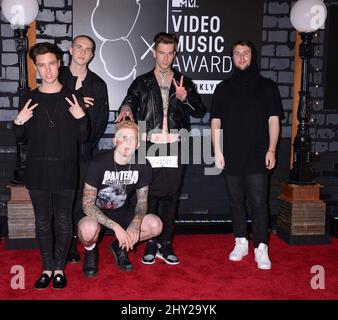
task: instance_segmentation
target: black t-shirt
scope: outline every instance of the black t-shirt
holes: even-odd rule
[[[152,177],[152,169],[149,163],[143,164],[132,164],[120,165],[114,162],[114,151],[110,150],[97,156],[91,161],[87,172],[86,181],[87,184],[97,189],[97,194],[96,205],[101,209],[115,209],[120,208],[127,204],[129,199],[135,191],[151,183]]]
[[[225,160],[225,174],[236,175],[266,172],[265,156],[269,146],[269,131],[268,120],[270,116],[282,116],[282,106],[278,88],[275,82],[258,75],[253,75],[250,81],[244,82],[239,81],[233,76],[219,84],[214,92],[211,110],[211,118],[217,118],[221,120],[221,128],[223,131],[223,152]]]

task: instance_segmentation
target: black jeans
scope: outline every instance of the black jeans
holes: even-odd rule
[[[247,237],[246,210],[246,202],[252,218],[252,224],[254,245],[256,249],[260,243],[268,244],[268,214],[267,203],[268,181],[268,175],[264,173],[260,174],[250,174],[242,176],[225,176],[225,180],[228,191],[233,230],[235,237]]]
[[[57,190],[53,191],[39,190],[29,190],[30,195],[34,210],[36,233],[43,265],[43,270],[64,270],[72,235],[72,208],[74,197],[74,190]]]
[[[83,211],[82,200],[83,202],[83,193],[84,185],[88,168],[90,162],[89,160],[87,161],[80,161],[79,166],[78,188],[76,190],[74,203],[72,215],[73,227],[73,236],[77,236],[77,227],[78,223],[82,218],[86,216]]]
[[[158,242],[167,241],[172,241],[175,229],[175,220],[177,213],[180,192],[184,176],[186,165],[181,164],[181,144],[177,142],[172,143],[176,144],[177,148],[170,148],[172,144],[166,143],[166,150],[165,154],[160,151],[151,156],[162,156],[169,155],[178,157],[178,167],[176,168],[161,167],[161,168],[152,168],[152,182],[149,188],[148,209],[148,213],[152,213],[157,215],[161,218],[163,225],[162,233],[158,238]],[[148,149],[153,143],[148,142]]]

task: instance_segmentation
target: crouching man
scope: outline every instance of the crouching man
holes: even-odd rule
[[[162,230],[162,223],[159,217],[153,214],[147,214],[148,200],[148,188],[152,178],[152,169],[149,163],[142,164],[134,163],[132,158],[139,145],[138,136],[138,127],[133,121],[124,121],[116,125],[116,131],[114,140],[115,148],[94,158],[89,165],[83,195],[83,209],[85,216],[78,223],[78,236],[85,247],[85,258],[83,266],[84,276],[91,277],[98,275],[98,248],[97,243],[102,226],[115,232],[116,240],[111,243],[109,248],[115,259],[118,267],[124,271],[130,271],[134,268],[128,257],[128,251],[133,249],[136,243],[158,236]],[[129,200],[136,190],[137,200],[136,205],[130,204]],[[134,159],[138,159],[137,155]]]

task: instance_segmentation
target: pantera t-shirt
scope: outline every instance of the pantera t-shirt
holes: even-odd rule
[[[97,156],[91,161],[87,172],[86,181],[87,184],[97,189],[97,194],[96,205],[101,209],[115,209],[120,208],[127,204],[129,199],[136,190],[150,184],[152,179],[152,169],[149,163],[143,164],[132,164],[120,165],[114,162],[114,151],[112,150]]]

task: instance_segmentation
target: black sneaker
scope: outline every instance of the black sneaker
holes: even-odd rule
[[[133,270],[133,266],[131,262],[129,261],[128,257],[128,253],[125,249],[121,249],[117,240],[115,241],[114,241],[110,244],[109,248],[115,259],[118,267],[120,269],[123,271],[131,271]]]
[[[171,241],[163,241],[159,246],[158,252],[156,256],[157,257],[163,260],[168,264],[172,265],[176,265],[180,263],[179,259],[177,257],[174,252]]]
[[[77,251],[77,237],[75,236],[73,236],[72,239],[68,255],[67,261],[70,263],[76,263],[80,262],[81,259],[79,253]]]
[[[156,263],[155,262],[155,258],[158,251],[158,249],[157,240],[148,240],[146,246],[144,253],[144,255],[142,258],[142,263],[144,264],[148,264],[148,265]]]
[[[93,277],[97,276],[98,272],[98,247],[96,243],[96,246],[91,250],[87,250],[85,249],[84,259],[83,268],[83,274],[87,277]]]

